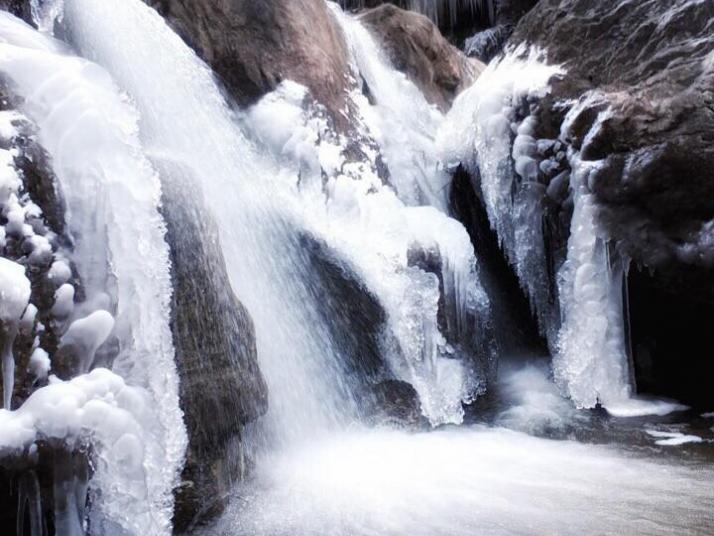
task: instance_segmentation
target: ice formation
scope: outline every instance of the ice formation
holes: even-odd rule
[[[60,445],[69,452],[91,442],[96,458],[96,471],[101,474],[102,486],[92,491],[94,500],[111,500],[117,516],[121,511],[121,517],[114,517],[115,525],[130,534],[161,534],[165,528],[153,515],[150,505],[141,503],[149,500],[146,488],[146,462],[157,423],[151,408],[150,398],[145,390],[128,386],[121,377],[105,369],[97,369],[66,382],[52,378],[47,386],[37,390],[20,408],[14,411],[0,410],[0,457],[16,456],[22,453],[33,453],[37,441]],[[83,534],[82,520],[67,515],[57,521],[63,534]],[[69,490],[73,495],[76,491],[70,485]]]
[[[95,354],[98,349],[106,340],[114,328],[114,319],[110,313],[102,310],[98,310],[83,318],[75,320],[69,327],[60,342],[58,351],[61,352],[67,348],[71,348],[76,369],[76,373],[82,374],[88,372],[94,361]]]
[[[539,166],[535,159],[536,141],[533,137],[533,118],[519,116],[522,104],[543,96],[547,92],[550,79],[561,74],[563,69],[543,62],[543,51],[518,47],[490,64],[473,86],[458,96],[437,136],[440,157],[447,166],[464,165],[480,177],[480,186],[489,219],[509,260],[514,268],[538,318],[542,331],[547,332],[553,329],[548,313],[549,309],[546,285],[547,277],[545,265],[538,198],[542,193],[542,187],[533,177]],[[517,199],[512,198],[516,183],[521,186]]]
[[[570,156],[571,164],[571,187],[573,191],[574,206],[567,258],[558,275],[562,322],[553,363],[555,379],[578,406],[591,408],[599,404],[617,403],[629,399],[632,393],[629,360],[626,347],[622,281],[627,268],[626,261],[611,254],[608,241],[599,219],[599,207],[588,187],[589,173],[598,166],[598,162],[582,162],[574,151]],[[566,138],[571,119],[579,112],[575,106],[564,122],[562,138]],[[606,109],[593,127],[595,132],[608,113]]]
[[[531,102],[544,96],[551,78],[562,74],[561,68],[544,63],[542,51],[522,48],[508,51],[505,56],[491,64],[473,87],[459,96],[438,138],[444,161],[464,164],[479,173],[481,189],[490,221],[531,302],[543,333],[547,335],[555,354],[554,369],[556,381],[579,407],[593,407],[599,403],[622,401],[630,397],[629,365],[625,347],[621,281],[627,268],[626,261],[610,255],[607,242],[598,220],[598,208],[587,186],[588,166],[597,163],[581,163],[575,154],[567,155],[572,172],[559,175],[553,179],[549,188],[559,188],[562,181],[567,179],[573,194],[575,207],[568,246],[568,258],[558,275],[558,297],[562,319],[554,317],[549,303],[548,274],[542,233],[540,201],[548,192],[538,181],[539,171],[553,172],[559,163],[538,157],[544,145],[560,144],[565,155],[565,135],[559,140],[539,140],[535,138],[536,119],[527,112]]]
[[[646,433],[656,439],[655,444],[662,446],[678,446],[689,443],[700,443],[704,440],[701,437],[693,435],[687,435],[680,432],[671,432],[652,430],[646,430]]]
[[[119,354],[114,361],[114,370],[135,387],[137,395],[131,398],[132,410],[142,412],[143,431],[99,451],[98,468],[89,486],[94,494],[92,514],[95,528],[111,525],[136,533],[157,534],[170,532],[172,490],[176,481],[186,442],[178,400],[177,381],[169,322],[170,278],[163,223],[158,210],[160,187],[157,176],[143,153],[137,138],[137,114],[106,73],[94,63],[69,55],[66,46],[43,35],[3,11],[0,15],[0,70],[11,79],[24,101],[22,111],[37,124],[39,140],[50,155],[66,203],[69,232],[74,240],[72,257],[84,287],[87,301],[75,305],[69,280],[72,272],[62,255],[53,256],[48,240],[32,236],[32,227],[25,222],[29,214],[12,205],[13,193],[9,195],[6,234],[28,237],[28,262],[52,263],[47,276],[56,289],[53,321],[67,322],[67,331],[61,339],[59,354],[70,353],[78,361],[75,373],[89,371],[96,350],[112,332],[119,340]],[[46,363],[40,353],[32,365],[38,373],[46,372]],[[24,414],[32,413],[34,406],[24,403]]]

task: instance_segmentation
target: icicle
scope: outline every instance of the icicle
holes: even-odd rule
[[[84,522],[83,515],[84,509],[78,502],[78,486],[75,462],[73,454],[61,446],[54,451],[53,470],[54,486],[53,490],[54,502],[54,520],[56,533],[65,536],[84,536],[83,526]]]
[[[607,244],[600,235],[599,212],[592,195],[582,183],[576,187],[574,212],[572,221],[567,260],[558,276],[563,323],[558,342],[558,350],[554,359],[554,375],[558,383],[579,407],[591,408],[599,404],[618,403],[628,399],[631,393],[628,360],[625,344],[622,292],[623,264],[610,257]]]
[[[496,5],[494,0],[403,0],[398,2],[392,2],[402,7],[420,13],[428,17],[438,26],[445,28],[453,28],[459,23],[460,17],[483,18],[494,24],[496,13]],[[345,9],[364,9],[367,5],[366,0],[339,0],[339,5]]]
[[[34,470],[28,470],[23,473],[18,482],[18,500],[17,523],[16,532],[17,536],[44,536],[42,499],[40,489],[39,480]],[[29,522],[29,527],[25,526],[26,517]]]
[[[2,355],[3,396],[3,407],[11,410],[11,402],[14,386],[14,379],[15,363],[13,353],[13,346],[23,314],[28,305],[31,293],[30,282],[25,275],[25,268],[21,265],[4,258],[0,258],[0,351]]]

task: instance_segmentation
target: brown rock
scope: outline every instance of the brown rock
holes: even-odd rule
[[[326,106],[338,126],[344,127],[348,119],[340,113],[345,104],[347,77],[347,59],[345,45],[339,30],[323,0],[146,0],[162,14],[177,32],[212,67],[239,104],[248,106],[273,89],[283,80],[289,79],[307,86],[315,100]]]
[[[443,111],[448,110],[456,96],[464,89],[472,84],[485,67],[480,61],[467,57],[443,37],[434,23],[426,17],[415,12],[401,9],[390,4],[386,4],[361,14],[359,18],[377,37],[384,47],[395,67],[406,74],[421,90],[429,102],[436,105]]]

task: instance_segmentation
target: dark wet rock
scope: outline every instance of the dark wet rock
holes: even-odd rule
[[[310,291],[317,298],[318,310],[330,332],[345,372],[350,378],[362,417],[369,422],[408,427],[427,425],[426,419],[422,415],[419,397],[412,384],[396,379],[387,362],[387,352],[401,352],[394,338],[390,336],[385,310],[377,297],[365,285],[349,262],[323,242],[303,232],[299,237],[300,248],[310,265]]]
[[[386,313],[378,299],[365,285],[349,262],[340,256],[325,243],[304,232],[299,238],[301,248],[306,256],[311,268],[311,279],[309,283],[318,302],[318,310],[343,356],[344,364],[348,372],[355,377],[362,386],[369,386],[390,375],[382,351],[382,343],[385,327]]]
[[[428,420],[422,415],[420,399],[416,391],[412,385],[406,382],[397,380],[387,380],[377,384],[372,388],[370,403],[373,404],[371,414],[371,420],[376,424],[413,428],[428,427]]]
[[[184,414],[189,440],[189,446],[181,484],[177,491],[174,520],[176,532],[183,532],[214,517],[223,510],[233,483],[243,477],[245,468],[241,435],[244,425],[262,415],[267,407],[267,388],[258,367],[254,328],[250,316],[231,290],[216,226],[190,173],[177,164],[159,160],[156,164],[163,179],[163,212],[167,225],[167,240],[170,247],[174,290],[171,324],[176,352],[176,362],[180,380],[180,404]]]
[[[0,0],[0,9],[3,10],[8,11],[28,23],[32,23],[32,18],[30,0]]]
[[[589,179],[590,186],[606,210],[605,221],[621,252],[648,268],[675,272],[687,266],[714,266],[714,254],[706,237],[712,233],[702,226],[714,219],[714,182],[711,171],[714,167],[714,60],[714,5],[710,2],[631,2],[603,1],[593,5],[590,1],[543,1],[522,20],[511,42],[526,41],[545,48],[550,62],[563,64],[568,73],[565,79],[554,84],[552,95],[541,107],[541,114],[551,114],[555,101],[583,98],[585,103],[567,135],[569,143],[580,151],[583,160],[597,160],[601,163]],[[598,113],[607,107],[609,115],[594,129]],[[548,123],[551,118],[543,117],[540,122]],[[713,297],[711,285],[706,290]]]
[[[481,62],[468,58],[442,36],[435,24],[426,17],[415,12],[403,10],[388,3],[360,14],[359,18],[378,38],[395,67],[406,74],[419,88],[430,103],[435,104],[443,111],[448,109],[456,96],[464,89],[472,84],[484,67]]]

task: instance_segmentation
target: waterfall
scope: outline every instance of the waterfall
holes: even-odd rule
[[[231,284],[253,318],[256,326],[259,363],[269,387],[269,409],[265,429],[274,442],[293,440],[352,421],[356,411],[354,399],[340,366],[339,349],[335,347],[318,313],[305,255],[301,250],[292,200],[280,190],[280,171],[271,159],[259,154],[236,125],[235,116],[217,87],[210,69],[201,62],[155,11],[139,1],[113,0],[106,1],[70,0],[65,3],[64,21],[75,45],[86,55],[106,67],[135,101],[142,115],[141,139],[154,162],[171,161],[161,180],[172,181],[171,168],[194,179],[201,188],[217,222]]]
[[[407,205],[430,205],[446,213],[450,175],[439,164],[435,144],[435,134],[444,120],[444,115],[434,106],[429,104],[422,93],[406,76],[392,66],[386,54],[366,28],[357,20],[346,15],[333,4],[329,4],[342,30],[348,45],[353,76],[363,81],[374,100],[374,105],[364,98],[355,98],[367,126],[382,150],[390,172],[390,182],[400,199]]]
[[[40,32],[0,12],[0,74],[19,99],[17,116],[31,118],[66,202],[67,244],[34,240],[30,223],[20,212],[42,213],[26,193],[11,151],[0,147],[0,321],[5,409],[0,409],[0,460],[26,460],[11,493],[17,495],[18,533],[45,534],[45,472],[50,464],[55,533],[166,536],[180,525],[171,526],[175,491],[187,441],[180,410],[174,350],[170,258],[190,280],[196,242],[218,252],[200,273],[219,272],[214,287],[240,299],[240,320],[222,324],[252,350],[249,315],[254,323],[259,366],[268,386],[268,412],[245,425],[223,399],[215,404],[235,459],[195,459],[211,480],[229,465],[250,466],[250,475],[236,484],[227,510],[193,535],[402,534],[707,533],[711,528],[710,412],[698,415],[690,422],[617,418],[685,409],[670,403],[632,400],[622,287],[629,263],[609,242],[590,174],[601,164],[581,159],[568,130],[577,123],[578,103],[572,107],[555,139],[541,139],[538,104],[565,69],[547,64],[543,50],[510,49],[442,114],[400,73],[358,19],[326,4],[346,42],[344,112],[349,128],[336,128],[309,88],[286,79],[248,108],[236,109],[211,70],[144,0],[32,0]],[[508,359],[496,379],[490,300],[465,226],[449,215],[449,176],[460,165],[470,170],[488,219],[554,352],[551,363]],[[31,256],[54,255],[50,322],[62,319],[60,347],[73,347],[80,363],[76,374],[62,376],[39,345],[28,359],[43,382],[13,411],[14,337],[39,311]],[[560,191],[572,210],[569,239],[555,268],[549,265],[544,197]],[[493,13],[495,2],[410,0],[410,7],[441,21],[465,6]],[[410,417],[382,418],[370,405],[386,384]],[[203,311],[182,294],[189,332]],[[464,410],[489,386],[491,396],[470,408],[483,422],[469,424]],[[682,462],[664,451],[696,441]],[[0,112],[0,139],[16,112]],[[606,105],[589,135],[594,137],[609,113]],[[227,497],[231,478],[221,479],[216,495]],[[614,418],[578,409],[604,406]],[[177,496],[199,480],[185,476]],[[37,453],[48,445],[53,449],[50,462]],[[66,44],[47,36],[60,29]]]
[[[6,13],[0,13],[0,69],[9,77],[24,100],[23,111],[38,124],[40,141],[49,153],[67,205],[68,228],[74,240],[73,258],[83,283],[86,300],[77,304],[63,341],[87,349],[85,372],[90,366],[96,350],[112,329],[119,342],[119,353],[114,362],[114,370],[137,390],[124,389],[123,381],[115,385],[124,420],[138,419],[131,432],[117,437],[103,427],[114,426],[114,434],[126,428],[119,421],[95,422],[99,439],[98,464],[93,487],[94,512],[97,524],[107,523],[130,530],[158,533],[169,529],[171,517],[171,490],[176,483],[186,441],[178,399],[178,386],[169,321],[170,282],[167,245],[164,240],[165,227],[158,211],[160,188],[158,180],[136,137],[138,115],[105,71],[90,62],[68,55],[66,46],[45,37]],[[89,392],[87,383],[79,377],[75,384],[79,393]],[[41,419],[37,425],[40,438],[44,433]],[[60,392],[61,388],[52,384],[45,389]],[[29,400],[20,411],[31,412]],[[107,379],[94,375],[99,384]],[[69,405],[64,418],[72,416]]]
[[[347,16],[332,4],[334,14],[345,36],[348,46],[353,76],[365,85],[372,100],[361,95],[353,97],[367,127],[381,147],[389,173],[389,180],[401,202],[407,206],[402,211],[414,237],[409,240],[426,250],[436,253],[441,273],[441,293],[446,303],[447,326],[434,325],[433,336],[437,338],[430,346],[437,351],[432,359],[434,371],[444,366],[457,372],[437,372],[445,389],[450,384],[453,411],[459,414],[460,399],[467,402],[483,391],[492,372],[490,333],[488,329],[490,306],[488,297],[481,284],[478,263],[468,236],[461,224],[447,217],[450,175],[438,159],[435,136],[446,117],[433,105],[429,104],[423,94],[407,76],[395,68],[370,32],[357,20]],[[475,330],[479,348],[472,347],[453,349],[450,334],[462,340],[467,333]],[[406,318],[397,316],[395,332],[412,323]],[[462,358],[462,371],[452,359],[461,353],[481,355]],[[462,388],[452,382],[456,374],[463,375]],[[409,348],[413,334],[406,334],[403,349]],[[424,389],[437,390],[441,383],[432,381]],[[475,360],[479,363],[474,371],[463,363]],[[393,296],[393,289],[385,288],[382,295]],[[445,347],[439,338],[445,338],[447,343]],[[404,307],[403,303],[395,304],[395,308]],[[433,422],[434,413],[427,411]]]

